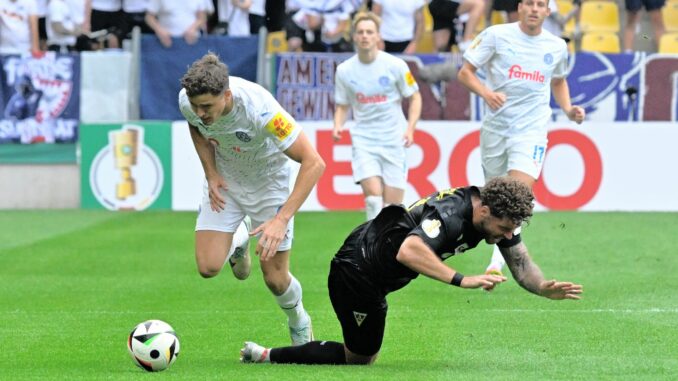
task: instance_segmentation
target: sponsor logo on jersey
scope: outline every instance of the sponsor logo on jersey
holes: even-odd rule
[[[362,322],[363,322],[367,315],[368,314],[364,313],[353,311],[353,314],[356,322],[358,326],[361,326]]]
[[[278,112],[266,125],[266,129],[275,136],[281,141],[285,140],[291,134],[294,129],[294,125],[282,112]]]
[[[370,95],[370,96],[364,94],[360,92],[356,93],[356,98],[359,103],[364,104],[368,104],[383,103],[387,101],[387,96],[383,94]]]
[[[436,238],[440,233],[440,229],[441,223],[439,220],[435,219],[431,220],[429,219],[425,219],[422,223],[422,227],[426,235],[431,238]]]
[[[241,131],[237,131],[235,134],[238,139],[244,142],[249,142],[251,141],[251,137],[246,133]]]
[[[409,86],[410,86],[414,85],[416,81],[415,80],[413,76],[409,70],[405,75],[406,84]]]
[[[537,70],[532,72],[528,72],[524,71],[520,65],[512,65],[509,69],[508,74],[509,72],[509,79],[518,79],[536,82],[541,83],[545,83],[545,76]]]

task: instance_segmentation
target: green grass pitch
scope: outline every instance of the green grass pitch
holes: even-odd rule
[[[227,267],[220,276],[206,281],[197,274],[193,254],[194,213],[160,212],[121,213],[82,211],[0,211],[0,380],[480,380],[672,380],[678,378],[678,259],[675,236],[678,231],[678,213],[590,213],[562,212],[538,213],[523,231],[524,240],[547,277],[583,283],[586,293],[581,301],[551,301],[526,293],[511,279],[491,293],[454,288],[421,276],[402,290],[390,295],[386,333],[379,361],[370,367],[303,366],[238,363],[239,350],[244,340],[253,340],[267,346],[288,345],[285,317],[265,287],[256,260],[249,280],[236,281]],[[329,260],[350,230],[362,221],[363,213],[301,213],[297,216],[291,270],[303,284],[305,305],[312,315],[316,339],[341,340],[341,334],[327,295],[326,282]],[[134,366],[126,351],[126,337],[136,324],[147,319],[162,319],[173,325],[181,339],[181,353],[176,363],[166,372],[151,375]],[[483,243],[479,247],[445,262],[466,274],[482,273],[492,249]]]

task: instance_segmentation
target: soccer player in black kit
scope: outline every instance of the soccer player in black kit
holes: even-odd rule
[[[449,257],[475,247],[482,239],[488,244],[498,244],[515,280],[527,291],[551,299],[579,299],[583,289],[581,285],[545,279],[540,269],[531,259],[520,235],[513,235],[514,230],[532,216],[534,197],[529,187],[511,177],[499,177],[491,180],[483,187],[469,187],[444,190],[418,201],[408,208],[392,205],[383,209],[376,218],[357,227],[348,237],[331,262],[328,285],[331,302],[342,327],[344,342],[314,341],[299,346],[268,348],[247,341],[241,352],[241,361],[249,363],[262,362],[308,364],[372,364],[376,359],[383,339],[387,309],[386,295],[405,286],[420,274],[459,287],[493,289],[496,284],[506,281],[505,276],[487,275],[465,276],[441,262]]]

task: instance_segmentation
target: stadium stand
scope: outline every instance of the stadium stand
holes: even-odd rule
[[[621,53],[621,48],[619,36],[615,33],[607,32],[589,32],[583,34],[581,42],[581,51],[597,52],[602,53]]]
[[[620,20],[619,7],[617,3],[610,1],[599,1],[594,0],[583,2],[581,6],[579,24],[581,32],[585,33],[590,32],[612,32],[616,33],[620,31]]]
[[[661,38],[659,44],[658,52],[666,54],[678,54],[678,33],[665,33]]]
[[[678,0],[673,0],[666,3],[662,10],[663,21],[665,26],[666,32],[678,32]]]

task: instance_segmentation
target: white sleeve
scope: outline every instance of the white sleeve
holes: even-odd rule
[[[350,105],[350,90],[347,86],[344,79],[342,74],[344,71],[338,68],[336,72],[335,79],[335,87],[334,98],[335,104],[346,105]]]
[[[493,32],[494,28],[490,28],[486,29],[472,41],[470,46],[463,55],[463,58],[477,68],[479,68],[489,61],[496,51],[496,40]]]
[[[418,85],[411,72],[406,62],[398,58],[397,73],[397,80],[396,85],[401,95],[406,99],[419,90]]]
[[[563,42],[563,46],[565,46],[561,50],[560,58],[555,67],[552,76],[554,78],[562,78],[567,76],[568,62],[568,56],[567,45]]]
[[[263,102],[263,107],[257,111],[254,117],[257,118],[256,123],[257,128],[261,128],[268,133],[280,151],[285,151],[294,143],[301,132],[301,128],[294,118],[282,108],[282,107],[268,91],[263,90],[260,95]]]

